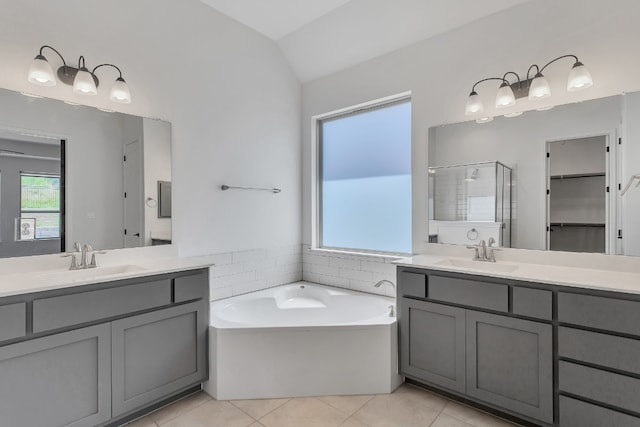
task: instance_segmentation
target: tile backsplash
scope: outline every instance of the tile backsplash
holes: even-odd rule
[[[396,284],[396,266],[390,262],[398,258],[385,256],[352,254],[322,250],[315,250],[305,244],[302,251],[302,263],[303,280],[333,286],[360,291],[395,297],[395,291],[388,284],[375,289],[374,285],[381,280],[388,280]]]
[[[250,250],[217,254],[213,256],[215,265],[210,269],[210,300],[218,300],[302,280],[353,290],[395,297],[395,290],[386,284],[376,289],[373,284],[386,279],[396,284],[395,264],[390,263],[396,258],[385,256],[353,254],[311,249],[309,245],[293,245],[282,247]]]

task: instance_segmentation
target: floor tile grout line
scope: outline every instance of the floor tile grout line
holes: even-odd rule
[[[446,402],[440,409],[437,415],[432,421],[429,425],[429,427],[433,425],[436,421],[442,415],[445,408],[449,403],[450,402]]]
[[[464,403],[451,400],[450,402],[453,402],[471,409],[475,411],[507,423],[512,425],[515,427],[521,427],[521,426],[498,416],[474,407],[464,404]],[[480,427],[475,424],[471,421],[463,419],[459,416],[454,413],[444,413],[447,415],[458,420],[470,425],[474,427]]]
[[[161,407],[147,414],[156,425],[158,427],[160,427],[165,424],[166,424],[184,414],[186,414],[207,403],[215,399],[210,397],[192,408],[171,418],[166,420],[163,424],[161,424],[153,418],[153,414],[158,412],[163,409],[174,405],[187,399],[193,397],[198,394],[201,393],[207,394],[203,391],[197,391],[181,398],[175,401]]]
[[[283,398],[287,400],[286,401],[282,403],[275,408],[274,408],[257,419],[238,406],[231,400],[226,401],[239,410],[251,418],[256,422],[260,423],[260,420],[281,407],[288,403],[288,402],[292,400],[292,398]],[[272,400],[270,399],[237,399],[240,400]],[[277,398],[280,399],[282,398]]]
[[[357,412],[376,396],[374,395],[353,395],[356,396],[368,396],[369,398],[364,402],[350,414],[349,413],[347,418],[353,417],[352,416]],[[342,409],[338,408],[330,403],[321,400],[320,398],[325,397],[345,397],[343,396],[317,396],[318,400],[320,400],[324,403],[335,409],[344,413]],[[352,396],[350,395],[344,395],[347,396]]]

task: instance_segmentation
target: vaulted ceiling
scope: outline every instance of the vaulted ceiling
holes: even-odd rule
[[[274,40],[279,46],[302,82],[313,80],[403,47],[448,31],[484,17],[533,0],[311,0],[200,0],[204,3]]]

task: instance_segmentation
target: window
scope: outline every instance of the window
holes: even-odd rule
[[[332,116],[318,121],[319,135],[319,180],[318,242],[320,247],[369,252],[398,253],[406,254],[411,252],[411,108],[410,98],[400,100],[341,115]]]
[[[37,174],[29,174],[23,173],[21,176],[21,219],[35,219],[35,239],[43,239],[60,238],[60,224],[61,220],[60,209],[60,176]]]

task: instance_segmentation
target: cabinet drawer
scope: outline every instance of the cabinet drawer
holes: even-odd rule
[[[512,308],[514,314],[548,320],[552,320],[552,291],[520,287],[513,287],[512,301],[513,305]]]
[[[162,306],[171,304],[171,279],[166,279],[155,281],[118,287],[34,300],[33,305],[33,329],[34,333],[75,325]]]
[[[640,419],[629,415],[591,404],[564,396],[560,396],[559,407],[559,418],[561,427],[601,427],[605,426],[616,427],[640,427]]]
[[[399,272],[398,276],[399,290],[399,296],[410,296],[422,298],[426,298],[426,277],[424,274],[405,272]]]
[[[560,292],[558,295],[558,320],[561,322],[636,335],[640,336],[640,302],[618,299]]]
[[[561,361],[559,365],[559,387],[560,391],[571,393],[576,395],[617,407],[633,411],[638,411],[640,407],[640,379],[635,378],[567,362]]]
[[[558,348],[559,356],[604,366],[640,375],[640,340],[636,340],[565,327],[558,327]]]
[[[428,280],[428,298],[435,300],[454,303],[474,307],[506,312],[508,309],[508,286],[504,285],[463,279],[446,277],[434,275],[429,275]]]
[[[26,303],[17,303],[3,306],[0,306],[0,341],[2,341],[22,337],[26,335]]]
[[[208,282],[205,274],[198,274],[196,275],[178,277],[174,279],[174,302],[178,303],[181,302],[205,298],[207,294],[207,290]]]

